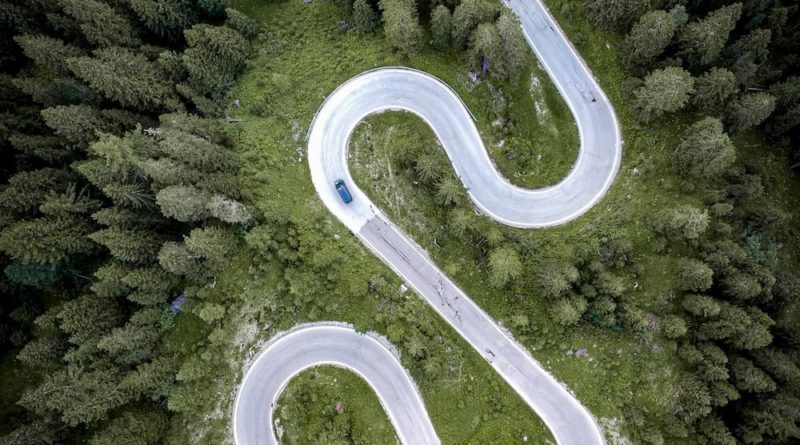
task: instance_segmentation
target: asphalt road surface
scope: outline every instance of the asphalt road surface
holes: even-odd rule
[[[588,410],[431,262],[426,252],[390,221],[355,184],[347,167],[347,148],[350,134],[365,116],[387,110],[405,110],[417,114],[429,124],[436,134],[476,206],[489,217],[508,225],[528,228],[556,226],[577,218],[599,201],[615,179],[620,164],[622,143],[616,118],[611,105],[582,61],[539,0],[510,0],[506,4],[519,16],[526,39],[571,109],[579,130],[581,145],[578,158],[570,173],[558,184],[546,188],[530,190],[514,186],[500,175],[492,163],[466,106],[446,84],[426,73],[404,68],[382,68],[366,72],[347,81],[330,94],[317,113],[309,133],[308,156],[313,183],[325,206],[440,314],[495,370],[544,421],[559,444],[592,445],[603,443],[602,434]],[[269,347],[264,353],[274,357],[266,365],[252,367],[239,391],[234,416],[234,434],[238,445],[277,443],[270,431],[272,408],[268,403],[275,400],[288,377],[299,372],[293,359],[271,354]],[[420,420],[428,414],[418,406],[419,394],[393,399],[383,394],[380,384],[363,375],[377,392],[402,440],[409,445],[438,443],[438,439],[416,437],[411,424],[401,424],[393,412],[417,413]],[[340,363],[361,353],[357,342],[349,341],[336,350]],[[335,179],[345,179],[354,201],[344,205],[333,185]],[[274,367],[287,372],[279,382],[259,382],[274,379],[269,372]],[[305,341],[318,336],[312,332]]]
[[[405,444],[439,444],[438,438],[428,416],[424,405],[410,375],[402,366],[396,353],[386,340],[375,335],[358,333],[348,326],[339,324],[313,324],[299,326],[271,340],[249,369],[244,379],[235,404],[234,419],[234,439],[237,444],[277,444],[273,432],[273,412],[279,397],[289,380],[305,369],[324,364],[342,367],[357,373],[373,388],[392,423],[400,440]]]

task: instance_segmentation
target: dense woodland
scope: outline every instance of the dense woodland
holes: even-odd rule
[[[313,245],[316,228],[275,215],[259,215],[242,196],[225,116],[233,105],[226,93],[245,66],[259,26],[221,0],[7,0],[1,3],[0,191],[1,347],[34,375],[18,404],[25,409],[0,421],[0,444],[119,443],[134,436],[140,444],[159,444],[172,412],[192,404],[191,384],[203,385],[201,362],[165,342],[182,303],[211,287],[244,238],[262,263],[278,261],[284,268],[284,291],[298,299],[324,294],[335,269]],[[778,152],[787,153],[784,174],[795,174],[800,126],[800,74],[798,64],[800,9],[781,2],[650,2],[646,0],[590,0],[584,5],[597,28],[623,36],[619,55],[629,74],[629,101],[642,126],[672,119],[684,135],[674,149],[672,168],[687,178],[684,193],[702,193],[702,203],[657,210],[648,222],[655,251],[679,255],[679,288],[665,297],[656,315],[639,309],[625,280],[637,272],[636,249],[630,240],[613,237],[575,248],[570,258],[539,258],[526,238],[497,228],[468,209],[463,187],[447,176],[441,153],[391,152],[392,159],[427,187],[448,213],[444,238],[469,243],[496,288],[531,287],[549,303],[551,317],[566,328],[583,323],[614,331],[648,332],[656,321],[661,335],[673,339],[686,371],[674,415],[657,419],[631,405],[625,419],[636,443],[778,444],[800,439],[800,332],[796,259],[785,247],[796,239],[796,217],[764,194],[764,171],[738,160],[732,137],[743,132],[762,132]],[[427,44],[444,51],[461,51],[474,70],[497,82],[514,82],[523,69],[526,46],[513,15],[489,1],[335,0],[349,19],[341,26],[355,32],[381,32],[400,53],[412,55]],[[416,327],[402,335],[389,331],[392,340],[415,343],[415,335],[429,335],[429,319],[402,313]],[[417,364],[432,374],[442,366],[422,350]],[[203,319],[214,320],[224,308],[204,305]],[[530,320],[521,312],[511,327],[524,332]],[[570,2],[559,13],[570,16]]]
[[[236,165],[224,128],[225,94],[243,68],[251,50],[249,41],[258,31],[256,24],[221,0],[171,1],[25,0],[0,3],[1,38],[0,161],[3,185],[0,189],[0,263],[3,270],[0,305],[0,348],[16,352],[19,364],[37,375],[18,403],[27,410],[0,421],[0,444],[89,443],[93,444],[156,443],[168,425],[166,403],[185,351],[165,348],[161,339],[171,328],[185,289],[205,284],[237,247],[237,232],[257,217],[240,199]]]

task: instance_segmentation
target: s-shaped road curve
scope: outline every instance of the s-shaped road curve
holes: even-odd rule
[[[588,410],[531,357],[529,353],[505,332],[431,261],[427,253],[389,220],[354,183],[347,166],[347,149],[350,135],[360,121],[369,115],[387,110],[406,110],[420,116],[435,132],[475,205],[490,217],[504,224],[527,228],[556,226],[577,218],[599,201],[615,179],[620,164],[622,143],[618,124],[611,104],[540,0],[510,0],[507,4],[519,17],[525,37],[569,106],[578,126],[581,143],[578,159],[567,177],[554,186],[532,190],[516,187],[501,176],[491,161],[467,108],[448,86],[431,75],[405,68],[386,68],[369,71],[347,81],[328,96],[312,122],[308,142],[308,157],[313,183],[323,202],[356,236],[424,298],[498,373],[543,420],[560,445],[593,445],[603,443],[602,434]],[[272,409],[263,401],[277,398],[275,394],[251,394],[258,389],[247,383],[258,381],[266,368],[292,366],[290,355],[271,363],[258,362],[249,371],[237,398],[234,415],[234,434],[238,445],[277,443],[271,429]],[[396,402],[403,406],[384,405],[400,437],[410,437],[415,433],[399,429],[412,427],[399,422],[398,411],[410,412],[416,401],[410,396]],[[333,187],[334,180],[342,178],[348,185],[354,201],[344,205]],[[352,344],[342,354],[361,354],[356,344]],[[380,392],[381,382],[371,380],[370,385]],[[432,440],[406,444],[438,443],[438,439]],[[328,363],[324,357],[318,357],[318,364]]]

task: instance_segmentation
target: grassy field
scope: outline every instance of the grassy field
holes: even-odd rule
[[[326,366],[310,369],[300,374],[280,397],[276,411],[279,424],[284,425],[282,443],[289,445],[301,445],[313,443],[393,444],[398,442],[392,427],[385,415],[379,401],[367,383],[352,373],[335,367]]]

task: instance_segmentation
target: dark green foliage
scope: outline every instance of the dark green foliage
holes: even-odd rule
[[[490,273],[490,282],[495,287],[503,287],[522,273],[522,263],[518,253],[510,246],[501,246],[491,251],[489,255],[488,262]]]
[[[749,129],[762,123],[771,115],[775,108],[776,100],[774,96],[764,92],[757,92],[745,94],[732,101],[728,108],[726,115],[726,124],[730,127],[732,131],[743,131]]]
[[[412,0],[381,0],[379,3],[383,18],[384,26],[384,33],[389,43],[402,54],[409,56],[414,54],[421,49],[423,36],[422,29],[419,24],[416,5]]]
[[[68,16],[75,20],[84,36],[90,43],[101,47],[124,46],[135,46],[140,40],[135,36],[133,28],[128,20],[123,16],[117,13],[109,4],[96,0],[58,0],[58,2]]]
[[[699,238],[706,230],[709,223],[709,219],[707,211],[686,205],[666,209],[656,212],[651,221],[652,227],[658,232],[671,239],[677,239],[694,240]]]
[[[712,317],[719,314],[720,308],[719,304],[711,297],[704,295],[690,295],[692,294],[684,296],[682,305],[685,311],[697,317]]]
[[[691,100],[693,105],[703,110],[714,110],[722,106],[726,100],[734,91],[736,79],[733,73],[724,68],[714,67],[704,73],[695,80],[695,93]]]
[[[677,67],[668,67],[651,72],[645,77],[643,86],[634,91],[633,106],[639,119],[643,121],[647,121],[659,117],[665,113],[674,112],[683,108],[688,102],[691,95],[694,91],[694,80],[689,72]]]
[[[733,380],[737,388],[742,391],[755,392],[768,392],[776,389],[776,384],[768,375],[749,360],[741,357],[737,357],[732,360],[731,369]]]
[[[130,107],[139,110],[173,110],[181,108],[176,95],[171,85],[165,82],[164,76],[155,64],[140,53],[122,47],[110,47],[97,50],[93,53],[93,57],[80,57],[68,59],[67,64],[78,78],[88,83],[93,90],[126,107]],[[190,65],[187,61],[187,68],[197,67],[197,63]],[[224,60],[220,60],[220,64],[224,64]]]
[[[43,35],[19,35],[14,37],[14,41],[22,47],[25,55],[41,67],[51,70],[60,75],[68,75],[70,71],[66,63],[69,58],[76,57],[82,55],[82,51],[77,47],[67,44],[60,40]]]
[[[456,48],[461,49],[465,48],[478,24],[490,21],[494,18],[496,8],[491,4],[482,0],[464,0],[455,8],[452,18],[452,38],[453,44]]]
[[[685,258],[681,258],[678,262],[677,272],[678,288],[685,291],[704,291],[711,287],[713,280],[713,271],[703,262],[695,259]]]
[[[197,9],[191,0],[171,0],[167,1],[147,0],[128,0],[128,4],[142,22],[149,30],[158,35],[174,40],[180,35],[180,31],[193,25],[198,21]]]
[[[234,29],[226,27],[202,24],[183,31],[188,46],[183,55],[183,62],[189,76],[189,80],[193,88],[202,93],[218,97],[231,86],[233,81],[244,66],[244,63],[250,52],[250,46],[246,39]]]
[[[45,217],[36,219],[21,221],[3,230],[0,234],[0,249],[11,257],[24,263],[33,264],[58,264],[73,255],[88,254],[94,251],[95,247],[93,243],[86,238],[93,229],[84,220],[70,217],[60,218]]]
[[[367,0],[355,0],[353,7],[353,20],[357,31],[367,33],[375,31],[380,26],[380,17]]]
[[[591,0],[586,3],[589,18],[596,27],[605,30],[620,30],[628,28],[648,10],[649,6],[649,2],[645,0]]]
[[[450,47],[453,24],[453,18],[450,9],[444,5],[437,5],[431,13],[430,24],[432,37],[434,46],[440,49]]]
[[[159,443],[161,436],[168,426],[167,417],[159,410],[145,409],[125,410],[121,416],[113,418],[108,424],[91,438],[88,445],[115,445],[119,444],[136,445],[154,445]]]
[[[640,18],[620,46],[620,50],[623,61],[630,67],[647,66],[662,54],[671,41],[677,29],[678,25],[672,15],[666,11],[657,10],[649,12]]]
[[[109,411],[126,403],[130,400],[130,396],[118,388],[120,373],[111,368],[103,368],[95,370],[87,370],[75,365],[71,365],[61,371],[48,375],[42,383],[34,390],[25,393],[19,404],[32,411],[44,415],[54,413],[65,423],[71,426],[85,424],[104,419]]]
[[[723,130],[722,124],[717,118],[706,117],[690,126],[683,134],[682,138],[673,155],[673,165],[680,172],[694,178],[716,179],[735,162],[736,151],[729,137]]]
[[[221,0],[59,0],[0,4],[3,37],[0,52],[0,145],[5,156],[0,171],[0,249],[3,273],[0,277],[0,329],[3,348],[23,346],[17,358],[31,373],[19,407],[0,423],[1,443],[159,444],[168,421],[162,406],[171,394],[176,372],[184,359],[182,351],[161,349],[163,334],[174,326],[174,313],[164,307],[182,291],[222,269],[235,250],[237,239],[234,228],[198,228],[197,235],[185,238],[203,272],[187,279],[164,270],[157,262],[163,241],[180,238],[199,225],[164,218],[155,194],[168,186],[182,186],[193,192],[184,199],[203,198],[207,213],[228,225],[251,221],[251,210],[241,202],[236,165],[221,121],[180,114],[158,116],[167,111],[182,111],[195,106],[214,112],[243,65],[250,48],[243,35],[254,38],[259,26]]]
[[[693,66],[705,66],[714,62],[720,55],[727,41],[729,34],[734,28],[741,15],[742,5],[738,3],[720,8],[702,19],[688,23],[684,28],[679,37],[682,48],[682,52]]]

